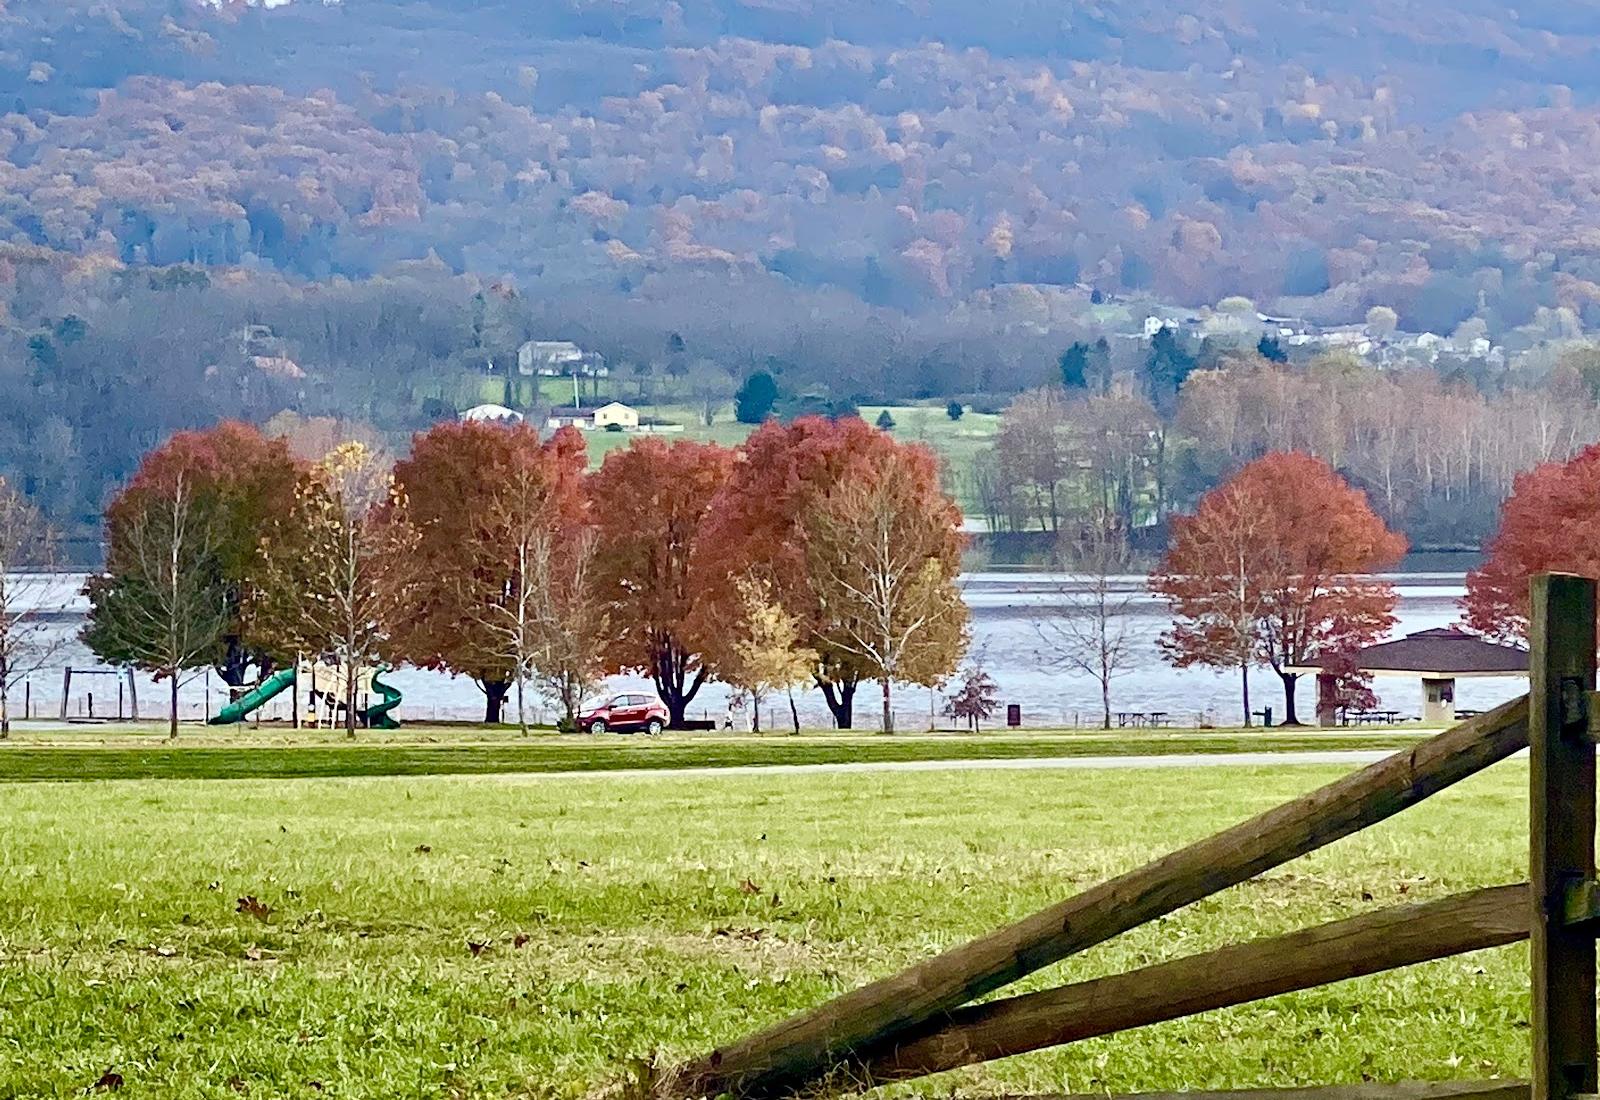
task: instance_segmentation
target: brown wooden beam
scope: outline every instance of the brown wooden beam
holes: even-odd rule
[[[1596,581],[1567,574],[1534,576],[1530,595],[1529,722],[1530,750],[1531,1015],[1533,1100],[1574,1100],[1575,1095],[1597,1092],[1596,1021],[1596,947],[1593,929],[1567,923],[1569,897],[1596,877],[1596,765],[1594,744],[1589,741],[1589,702],[1596,680]]]
[[[1527,700],[1522,697],[1279,807],[1056,904],[1014,924],[790,1018],[758,1034],[716,1050],[672,1074],[659,1090],[662,1096],[759,1095],[781,1093],[818,1076],[850,1052],[880,1043],[1057,961],[1384,820],[1527,746]]]
[[[1530,920],[1527,883],[1478,890],[1430,902],[1383,909],[1336,922],[1109,976],[957,1010],[943,1024],[902,1040],[855,1067],[854,1078],[868,1084],[913,1078],[1357,977],[1527,939]]]
[[[1530,1100],[1530,1084],[1524,1080],[1505,1081],[1368,1083],[1281,1089],[1255,1089],[1251,1090],[1152,1092],[1115,1096],[1053,1095],[1001,1098],[996,1100]]]

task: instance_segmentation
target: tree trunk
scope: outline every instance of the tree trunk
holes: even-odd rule
[[[651,676],[659,697],[669,712],[668,728],[679,729],[684,727],[688,707],[702,686],[707,676],[707,669],[698,668],[691,679],[687,670],[693,655],[682,651],[669,636],[656,642]]]
[[[9,690],[7,680],[6,662],[0,657],[0,740],[9,739],[11,725],[9,707]]]
[[[526,718],[524,685],[525,677],[519,670],[516,680],[516,702],[520,735],[524,738],[528,736],[529,730]]]
[[[1108,730],[1112,729],[1111,722],[1109,683],[1109,678],[1101,678],[1101,688],[1103,712],[1103,729]]]
[[[1250,702],[1248,672],[1248,664],[1242,663],[1240,667],[1242,688],[1243,712],[1244,716],[1243,720],[1244,728],[1252,728],[1252,717],[1250,707]]]
[[[1296,686],[1299,674],[1280,672],[1278,674],[1282,680],[1285,692],[1286,704],[1285,716],[1282,725],[1287,726],[1297,726],[1301,724],[1298,719],[1296,708]]]
[[[760,705],[761,697],[758,692],[752,692],[752,732],[758,734],[761,732],[760,720]]]
[[[817,682],[823,692],[837,729],[848,730],[853,728],[853,703],[857,685],[855,681],[839,681],[823,680],[819,678]]]
[[[247,682],[246,670],[251,662],[252,656],[237,635],[230,635],[224,641],[222,660],[214,665],[214,669],[222,681],[231,689],[245,687]],[[264,662],[259,678],[263,682],[269,674],[266,666],[271,662]],[[230,691],[230,701],[234,695]]]
[[[169,680],[170,687],[169,706],[169,741],[178,739],[179,674],[178,669],[171,669]]]
[[[510,690],[510,684],[506,681],[486,681],[480,682],[480,688],[485,693],[486,705],[484,723],[489,724],[498,724],[502,722],[505,702]]]
[[[346,682],[345,699],[346,709],[345,722],[347,739],[356,740],[356,710],[355,706],[357,677],[356,668],[353,662],[346,661]]]
[[[794,698],[792,686],[788,692],[788,698],[793,726],[793,731],[795,735],[799,735],[801,731],[800,722],[798,715],[797,707]]]
[[[889,679],[886,677],[880,681],[882,692],[882,733],[889,734],[894,733],[891,705],[891,691]]]

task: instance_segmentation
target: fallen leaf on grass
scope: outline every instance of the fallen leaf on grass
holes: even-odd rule
[[[272,909],[253,895],[248,895],[237,899],[236,913],[250,916],[262,923],[267,923],[273,913]]]
[[[762,893],[762,889],[747,877],[740,883],[739,888],[742,893],[749,895],[754,895]]]
[[[432,846],[424,843],[416,845],[415,852],[419,854],[427,854],[432,852]]]
[[[165,945],[151,945],[144,949],[146,952],[162,958],[169,958],[174,957],[177,953],[173,947]]]
[[[740,939],[757,943],[767,935],[766,929],[734,928],[730,926],[713,929],[712,936]]]
[[[92,1086],[93,1091],[116,1091],[121,1089],[125,1083],[122,1075],[108,1068]]]
[[[492,943],[485,941],[477,941],[469,940],[466,945],[473,957],[480,957],[492,950]]]
[[[521,949],[530,941],[531,937],[526,933],[519,933],[515,935],[513,942],[514,948]]]
[[[244,956],[247,960],[254,961],[260,961],[263,957],[263,951],[257,946],[251,945],[244,950]]]

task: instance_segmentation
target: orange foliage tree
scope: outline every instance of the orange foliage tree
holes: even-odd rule
[[[404,506],[396,515],[416,530],[407,552],[414,555],[413,610],[395,625],[394,650],[417,666],[471,677],[486,697],[485,722],[500,722],[508,691],[527,671],[534,634],[528,610],[537,551],[560,543],[563,532],[575,539],[584,521],[585,445],[578,431],[567,427],[544,444],[530,425],[465,421],[441,423],[414,438],[410,457],[394,467],[395,484]],[[514,654],[509,639],[522,643]]]
[[[1529,578],[1538,572],[1556,571],[1600,578],[1600,443],[1587,447],[1570,460],[1543,464],[1515,478],[1512,493],[1502,505],[1499,529],[1488,545],[1485,564],[1469,574],[1464,605],[1469,628],[1503,642],[1527,639]]]
[[[129,545],[133,532],[149,522],[150,514],[168,509],[177,485],[183,485],[195,528],[204,527],[225,596],[228,622],[220,643],[207,659],[230,687],[242,687],[253,664],[259,676],[271,666],[263,649],[248,637],[242,613],[249,576],[256,560],[258,544],[265,530],[293,507],[297,482],[303,468],[282,441],[265,438],[253,425],[226,420],[206,430],[180,432],[146,455],[131,481],[113,500],[105,512],[106,560],[109,575],[133,558]],[[115,652],[100,653],[111,661]]]
[[[589,497],[596,534],[592,577],[609,626],[604,661],[608,672],[640,671],[650,676],[675,728],[683,724],[687,708],[712,671],[704,655],[702,625],[717,623],[713,605],[725,608],[736,595],[733,584],[710,584],[697,562],[696,547],[703,539],[705,519],[735,464],[732,450],[713,444],[644,438],[625,449],[613,451],[589,478]]]
[[[771,420],[746,439],[741,459],[709,522],[698,557],[706,576],[729,588],[739,576],[758,576],[769,584],[778,601],[805,625],[802,647],[818,655],[814,676],[840,729],[853,727],[855,691],[863,680],[876,679],[880,672],[844,628],[843,621],[823,608],[813,571],[818,557],[809,544],[821,510],[848,485],[892,469],[903,472],[894,523],[916,523],[919,545],[930,546],[941,578],[950,579],[958,567],[962,541],[959,510],[940,488],[937,458],[923,446],[902,444],[857,418],[804,417],[786,425]],[[965,617],[939,616],[951,642],[958,645],[965,629]],[[842,525],[831,522],[829,530],[839,534]],[[839,500],[830,510],[838,518]],[[915,664],[942,665],[942,660]]]
[[[1159,644],[1174,665],[1238,668],[1244,677],[1252,663],[1268,663],[1281,678],[1285,693],[1285,724],[1297,724],[1294,667],[1335,658],[1380,639],[1393,626],[1396,595],[1391,585],[1365,576],[1396,564],[1407,548],[1403,537],[1390,531],[1370,506],[1364,493],[1352,487],[1324,462],[1299,452],[1273,452],[1251,463],[1202,498],[1194,515],[1174,519],[1171,546],[1151,580],[1151,589],[1171,603],[1175,622]],[[1243,706],[1249,723],[1248,683]]]

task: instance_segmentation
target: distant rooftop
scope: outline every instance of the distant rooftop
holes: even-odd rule
[[[1496,644],[1454,627],[1433,629],[1411,634],[1397,640],[1366,647],[1357,654],[1356,664],[1361,669],[1373,672],[1435,673],[1444,676],[1477,675],[1514,675],[1527,672],[1529,654],[1522,648]]]

